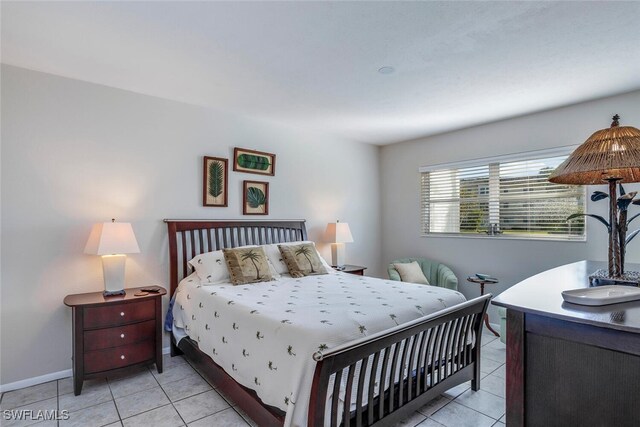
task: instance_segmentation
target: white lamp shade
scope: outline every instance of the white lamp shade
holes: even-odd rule
[[[328,242],[337,243],[349,243],[353,242],[353,238],[351,233],[349,227],[348,223],[338,222],[334,223],[328,223],[326,231],[326,235]]]
[[[84,251],[86,254],[101,255],[136,253],[140,252],[137,241],[130,223],[105,222],[96,224],[93,227]]]

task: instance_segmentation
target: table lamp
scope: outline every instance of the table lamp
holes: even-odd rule
[[[91,232],[84,251],[86,254],[101,255],[103,267],[103,272],[105,285],[104,296],[119,295],[125,295],[124,282],[126,254],[140,252],[132,227],[130,223],[118,223],[112,218],[112,222],[98,223],[94,225]]]
[[[633,192],[624,195],[622,183],[640,182],[640,130],[630,126],[619,126],[620,117],[616,114],[610,127],[596,131],[565,160],[549,177],[550,182],[562,184],[595,185],[608,183],[609,194],[597,190],[591,197],[592,202],[609,198],[609,216],[608,220],[600,216],[586,213],[576,213],[567,219],[584,215],[594,218],[603,223],[607,228],[609,236],[608,245],[608,271],[599,270],[590,276],[592,280],[597,279],[601,282],[625,283],[638,284],[640,273],[624,271],[624,261],[626,246],[638,233],[634,232],[627,234],[628,226],[635,217],[627,218],[627,209],[632,204],[640,204],[639,200],[633,200],[637,193]],[[617,195],[617,186],[619,186],[621,195]]]
[[[326,231],[327,240],[331,242],[332,254],[332,266],[341,267],[344,265],[345,255],[345,243],[349,243],[353,242],[353,238],[349,228],[348,223],[342,223],[338,220],[334,223],[328,223]]]

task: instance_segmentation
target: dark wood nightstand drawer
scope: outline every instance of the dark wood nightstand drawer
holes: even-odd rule
[[[97,350],[130,344],[145,340],[154,335],[156,325],[154,320],[151,320],[143,322],[129,325],[86,331],[84,333],[84,345],[85,351]]]
[[[138,363],[152,359],[155,354],[155,340],[152,339],[138,343],[101,350],[86,352],[84,355],[84,369],[87,374],[113,369]]]
[[[105,327],[121,325],[139,321],[155,319],[155,301],[148,299],[143,301],[132,303],[112,305],[97,307],[89,307],[84,310],[84,325],[85,329]]]

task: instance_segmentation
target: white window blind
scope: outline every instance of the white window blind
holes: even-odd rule
[[[489,159],[480,161],[421,168],[421,218],[423,234],[450,234],[484,236],[507,236],[525,238],[564,240],[585,240],[585,226],[583,217],[567,223],[566,218],[571,214],[585,212],[585,188],[581,186],[560,185],[547,182],[549,174],[568,156],[568,150],[566,154],[547,153],[545,158],[542,153]]]

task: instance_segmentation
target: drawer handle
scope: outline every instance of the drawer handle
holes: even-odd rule
[[[121,333],[120,336],[120,338],[124,339],[125,338],[125,334],[123,333]]]
[[[126,356],[122,355],[120,356],[121,360],[124,360],[126,358],[124,357]]]
[[[120,315],[122,317],[126,316],[125,315],[125,312],[121,312]]]

